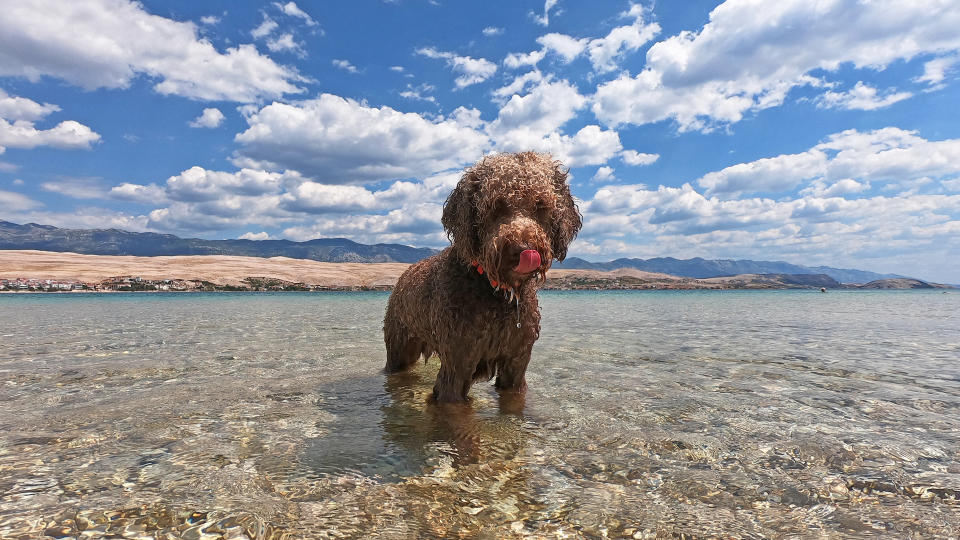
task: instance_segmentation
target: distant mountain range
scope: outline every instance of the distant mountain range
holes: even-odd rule
[[[66,229],[30,223],[24,226],[0,220],[0,250],[35,250],[102,255],[160,256],[165,255],[228,255],[258,257],[278,256],[327,262],[363,262],[368,263],[391,262],[412,263],[434,254],[437,250],[394,244],[365,245],[343,238],[325,238],[299,242],[284,240],[221,240],[187,239],[167,234],[129,232],[115,229]],[[822,266],[810,267],[779,261],[727,260],[657,258],[648,259],[622,258],[607,262],[591,262],[570,256],[562,263],[555,264],[555,268],[600,270],[605,271],[627,268],[693,278],[705,278],[746,274],[824,274],[842,283],[865,283],[876,280],[906,277],[893,274],[883,274],[853,269],[841,269]]]
[[[555,264],[556,268],[601,270],[607,271],[623,268],[632,268],[640,270],[701,279],[715,277],[745,274],[824,274],[841,283],[865,283],[876,280],[905,277],[893,274],[881,274],[873,272],[853,269],[842,269],[823,266],[809,267],[779,261],[729,260],[709,260],[701,258],[677,259],[671,257],[646,259],[622,258],[607,262],[595,263],[574,257],[570,257],[561,263]]]
[[[417,248],[396,244],[365,245],[342,238],[327,238],[298,242],[286,240],[208,240],[191,238],[187,239],[167,234],[129,232],[115,229],[63,229],[51,226],[34,224],[20,225],[0,220],[0,249],[36,250],[101,255],[161,256],[178,255],[228,255],[258,257],[273,257],[278,256],[327,262],[360,262],[369,263],[394,262],[413,263],[431,255],[437,251],[427,248]]]

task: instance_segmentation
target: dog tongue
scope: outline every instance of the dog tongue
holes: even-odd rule
[[[519,263],[514,269],[514,271],[522,274],[531,272],[539,268],[541,261],[540,255],[537,250],[528,249],[521,253]]]

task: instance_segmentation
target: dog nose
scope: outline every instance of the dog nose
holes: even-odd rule
[[[523,274],[531,272],[539,268],[541,264],[541,260],[539,252],[536,250],[528,249],[521,252],[518,265],[514,269],[514,271]]]

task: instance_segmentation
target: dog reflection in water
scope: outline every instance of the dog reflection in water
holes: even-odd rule
[[[524,408],[525,396],[521,393],[501,393],[497,398],[498,408],[474,408],[476,402],[432,402],[429,382],[433,371],[427,367],[388,377],[383,386],[390,398],[381,409],[383,434],[388,444],[408,455],[423,454],[425,450],[436,449],[450,456],[454,467],[496,459],[510,460],[523,448],[524,435],[521,414]]]
[[[384,379],[379,375],[336,380],[317,389],[317,405],[325,419],[316,425],[322,436],[306,440],[302,459],[307,468],[322,474],[358,473],[392,482],[419,475],[445,461],[456,467],[491,460],[510,461],[522,450],[526,436],[523,418],[519,415],[524,409],[524,395],[515,393],[499,395],[499,407],[487,405],[498,402],[491,393],[478,394],[472,403],[435,403],[430,398],[438,367],[434,361]]]

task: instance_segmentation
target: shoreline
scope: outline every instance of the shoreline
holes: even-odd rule
[[[162,291],[156,290],[145,291],[85,290],[63,291],[24,291],[0,290],[0,296],[34,295],[39,296],[72,296],[125,294],[150,295],[189,295],[214,293],[219,294],[248,294],[252,295],[263,294],[347,294],[390,293],[390,289],[349,289],[335,290],[300,291],[223,290]],[[700,291],[705,292],[755,292],[774,291],[793,292],[804,291],[812,293],[820,291],[814,288],[770,288],[664,288],[660,289],[650,288],[586,288],[580,289],[542,288],[537,291],[550,293],[559,292],[648,292],[652,293],[673,291],[680,292]],[[942,294],[950,294],[951,290],[941,289],[880,289],[852,286],[832,290],[838,292],[915,291],[922,291],[931,292],[935,290],[940,290]]]
[[[50,252],[30,250],[0,250],[0,293],[23,292],[166,292],[223,291],[227,292],[292,291],[316,292],[388,291],[393,288],[398,278],[411,265],[404,263],[332,263],[282,257],[265,258],[215,255],[141,257],[135,256],[87,255],[65,252]],[[824,274],[749,274],[704,278],[693,278],[623,268],[611,271],[568,269],[550,269],[540,290],[795,290],[953,288],[914,280],[883,280],[864,285],[839,283]]]

